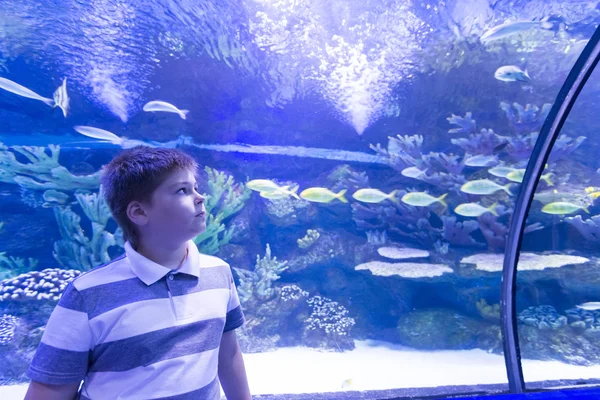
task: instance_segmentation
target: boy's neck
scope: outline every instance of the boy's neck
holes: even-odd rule
[[[178,245],[139,243],[135,250],[141,255],[158,264],[170,269],[178,269],[183,263],[188,254],[187,243],[185,243]]]

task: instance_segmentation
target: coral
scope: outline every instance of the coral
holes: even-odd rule
[[[506,238],[509,230],[508,225],[507,218],[512,213],[512,209],[507,209],[504,205],[499,205],[494,209],[499,216],[495,216],[490,213],[485,213],[478,218],[480,230],[487,242],[488,246],[488,250],[503,250],[505,245]],[[543,226],[539,223],[533,223],[525,227],[524,234],[530,233],[543,228]]]
[[[34,270],[37,266],[39,261],[36,259],[30,257],[26,259],[19,257],[7,256],[5,252],[0,252],[0,279],[6,279],[19,274]]]
[[[500,107],[504,112],[512,127],[518,132],[529,132],[538,131],[542,126],[551,109],[551,103],[546,103],[543,105],[541,111],[536,105],[526,104],[525,107],[515,102],[512,106],[517,113],[515,113],[509,104],[505,102],[501,102]]]
[[[361,188],[370,187],[369,183],[369,179],[366,172],[360,172],[354,171],[347,163],[337,167],[327,176],[327,187],[336,194],[338,191],[345,189],[349,191],[353,191]]]
[[[308,299],[307,302],[312,310],[311,314],[305,321],[303,340],[305,344],[313,347],[330,348],[340,351],[346,350],[354,348],[354,342],[350,337],[350,332],[355,323],[354,319],[347,316],[349,312],[345,307],[334,301],[328,298],[320,296],[315,296]]]
[[[319,264],[328,263],[335,258],[343,255],[346,253],[344,244],[339,235],[323,233],[315,243],[309,250],[307,254],[297,255],[290,259],[289,264],[289,272],[297,272],[306,268],[312,265]]]
[[[302,238],[297,240],[298,246],[303,249],[306,249],[310,247],[319,239],[320,235],[318,231],[312,229],[308,229],[306,235]]]
[[[529,158],[539,134],[538,132],[533,132],[526,135],[512,138],[509,138],[509,144],[506,148],[510,160],[514,162],[524,162]],[[587,137],[580,136],[575,139],[563,134],[558,137],[553,147],[548,160],[550,162],[554,162],[567,156],[577,149]]]
[[[50,268],[40,271],[33,271],[0,281],[0,301],[46,300],[58,301],[67,285],[74,279],[82,273],[78,270],[66,270],[55,268]]]
[[[476,221],[468,220],[460,222],[456,222],[457,218],[453,216],[442,216],[443,226],[443,237],[449,244],[459,246],[482,246],[482,244],[474,240],[470,233],[478,229],[479,225]]]
[[[567,324],[567,316],[559,315],[554,307],[547,305],[541,305],[539,306],[535,306],[529,307],[518,314],[518,320],[524,324],[542,329],[559,329]]]
[[[586,310],[579,308],[572,308],[565,311],[566,316],[570,326],[574,328],[583,330],[586,335],[596,335],[600,333],[600,310]]]
[[[481,317],[485,319],[490,321],[499,322],[501,318],[500,313],[500,304],[498,303],[489,306],[485,299],[480,299],[476,304],[477,309]]]
[[[377,145],[370,144],[370,148],[375,151],[378,155],[384,159],[387,164],[398,171],[401,171],[408,166],[419,166],[422,164],[421,157],[421,147],[423,143],[423,136],[420,135],[406,136],[397,135],[397,137],[388,137],[388,145],[385,150],[378,142]]]
[[[92,234],[91,239],[87,237],[80,223],[81,219],[79,215],[72,211],[70,207],[53,207],[62,239],[54,243],[54,257],[63,267],[87,271],[97,266],[110,262],[111,258],[108,253],[108,249],[113,246],[123,247],[124,243],[121,229],[117,227],[113,233],[107,231],[107,225],[112,216],[109,208],[104,198],[102,186],[99,193],[84,194],[80,193],[74,194],[80,207],[91,222]]]
[[[381,247],[377,249],[377,253],[381,256],[386,258],[395,259],[423,258],[429,257],[429,252],[425,250],[413,248],[403,247]]]
[[[266,205],[265,211],[271,223],[280,227],[284,227],[297,224],[303,221],[308,221],[310,218],[311,209],[310,202],[302,199],[297,199],[291,196],[281,199],[265,199]]]
[[[468,154],[475,155],[490,155],[494,153],[506,143],[508,143],[509,138],[495,134],[492,129],[481,129],[481,132],[476,134],[470,134],[468,138],[451,139],[451,143],[460,147]]]
[[[207,254],[214,254],[218,252],[220,247],[228,243],[235,233],[235,226],[226,229],[224,222],[227,218],[240,211],[250,196],[251,191],[242,184],[235,183],[233,177],[209,167],[204,167],[208,177],[208,193],[204,194],[205,199],[205,206],[207,214],[206,227],[205,231],[194,238],[194,241],[202,253]]]
[[[309,295],[308,291],[302,290],[298,285],[287,285],[280,288],[280,297],[282,301],[286,302],[299,300]]]
[[[46,148],[42,147],[22,146],[14,146],[8,147],[0,142],[0,182],[16,183],[24,188],[34,190],[46,190],[51,189],[67,191],[82,190],[96,190],[99,185],[99,171],[90,175],[80,176],[71,174],[67,169],[59,164],[60,146],[49,144],[50,156],[46,152]],[[14,153],[10,149],[29,160],[28,164],[17,161]]]
[[[464,167],[464,157],[462,161],[458,161],[460,157],[456,155],[452,154],[448,154],[435,152],[430,152],[429,154],[422,157],[423,160],[428,167],[428,169],[433,169],[433,166],[437,164],[438,166],[442,168],[446,171],[451,174],[458,175],[462,174]],[[426,179],[422,179],[426,181]]]
[[[397,325],[398,338],[401,344],[415,349],[432,350],[463,350],[477,348],[488,350],[494,350],[501,349],[502,343],[501,335],[497,326],[490,326],[489,322],[465,316],[448,309],[429,309],[405,313],[399,319]]]
[[[359,229],[371,231],[375,230],[386,231],[388,236],[393,233],[403,237],[412,239],[425,246],[430,245],[440,238],[441,233],[439,229],[433,228],[429,222],[431,212],[429,208],[425,207],[413,207],[400,202],[397,203],[363,204],[355,202],[351,204],[352,212],[352,218]],[[408,192],[403,190],[398,190],[398,197],[401,197]]]
[[[520,271],[531,270],[539,271],[548,268],[559,268],[566,265],[582,264],[590,261],[584,257],[560,254],[540,254],[525,252],[521,252],[519,255],[518,268]],[[481,253],[462,258],[460,262],[463,263],[476,264],[476,269],[489,272],[497,272],[502,271],[504,259],[504,253]]]
[[[17,327],[19,322],[19,318],[15,316],[8,314],[3,314],[0,318],[0,346],[8,344],[13,338]]]
[[[262,259],[257,254],[257,260],[254,271],[250,271],[234,267],[235,270],[240,280],[240,284],[238,287],[238,291],[241,303],[249,303],[252,305],[272,299],[275,295],[275,291],[273,287],[273,282],[279,279],[281,273],[287,269],[287,261],[278,261],[276,257],[271,257],[271,249],[267,243],[265,255]]]
[[[585,239],[589,241],[596,242],[600,241],[600,215],[596,215],[591,217],[584,220],[582,219],[581,215],[578,215],[574,217],[565,217],[564,220],[575,227]]]
[[[371,261],[356,266],[354,270],[369,270],[373,275],[386,277],[388,276],[397,275],[406,278],[430,278],[440,276],[447,272],[454,272],[451,268],[444,264],[414,263],[392,263],[377,261]]]
[[[386,231],[382,231],[372,230],[371,231],[367,231],[365,232],[367,237],[367,244],[375,246],[385,245],[388,241],[388,239]]]
[[[476,121],[472,119],[472,112],[466,112],[465,117],[461,117],[453,114],[449,117],[447,119],[450,124],[459,126],[459,128],[453,128],[448,130],[448,133],[452,134],[459,133],[474,133],[476,126]]]

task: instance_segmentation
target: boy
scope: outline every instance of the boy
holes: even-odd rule
[[[234,330],[243,324],[244,319],[229,265],[220,259],[199,253],[192,239],[206,229],[206,215],[203,196],[198,193],[195,176],[198,166],[192,158],[178,150],[139,146],[123,152],[102,169],[101,182],[106,200],[115,219],[124,232],[125,254],[78,277],[68,285],[49,319],[42,339],[27,373],[31,381],[25,400],[84,399],[185,399],[214,400],[220,398],[219,381],[228,400],[251,400],[243,360]]]

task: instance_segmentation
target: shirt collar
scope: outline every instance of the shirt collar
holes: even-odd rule
[[[127,241],[124,245],[125,251],[130,264],[131,269],[134,274],[148,286],[156,282],[173,270],[152,261],[139,253],[132,248],[131,244]],[[199,278],[200,273],[199,258],[199,252],[193,240],[186,242],[188,254],[184,262],[176,271],[176,273],[185,273]]]

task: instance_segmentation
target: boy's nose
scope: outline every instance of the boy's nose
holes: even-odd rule
[[[198,195],[196,200],[198,204],[202,204],[204,202],[205,198],[205,197],[199,194]]]

